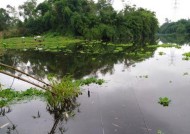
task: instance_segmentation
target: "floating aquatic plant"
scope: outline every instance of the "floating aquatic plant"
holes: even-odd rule
[[[148,75],[142,75],[144,76],[140,75],[139,78],[148,78]]]
[[[160,97],[159,100],[159,102],[157,102],[164,106],[169,106],[169,105],[171,101],[168,97],[162,97],[164,98]]]
[[[160,130],[159,131],[158,129],[157,134],[165,134]]]
[[[184,75],[188,75],[188,72],[185,72],[183,75],[186,76]]]
[[[181,46],[174,44],[162,44],[160,45],[150,45],[147,47],[152,48],[156,48],[160,47],[165,48],[174,47],[178,49],[182,48],[181,47]]]
[[[163,52],[159,52],[159,56],[160,54],[161,56],[166,54]]]
[[[186,56],[181,59],[185,60],[190,60],[190,52],[186,52],[188,53],[184,53],[183,56]]]
[[[94,77],[89,78],[80,80],[79,81],[79,82],[81,86],[85,85],[89,85],[93,83],[95,84],[102,85],[105,81],[102,79],[98,79]]]
[[[0,108],[8,105],[9,104],[14,103],[21,100],[25,100],[35,97],[39,97],[44,95],[45,93],[44,91],[31,88],[25,91],[16,91],[12,89],[1,89],[0,92]]]

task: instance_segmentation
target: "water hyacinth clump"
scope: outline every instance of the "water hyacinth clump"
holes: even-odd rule
[[[12,104],[22,100],[26,100],[31,99],[34,97],[40,97],[44,96],[45,92],[41,90],[33,89],[35,88],[31,88],[25,91],[16,91],[12,89],[0,89],[0,108],[1,108],[10,104]]]
[[[105,81],[102,79],[98,79],[94,77],[90,77],[90,78],[79,80],[79,82],[81,86],[85,85],[89,85],[93,83],[95,84],[102,85]]]
[[[159,56],[160,54],[161,56],[166,54],[163,52],[159,52]]]
[[[171,101],[168,97],[162,97],[164,98],[160,97],[159,100],[159,102],[157,102],[164,106],[169,106],[169,105]]]
[[[186,52],[188,53],[185,53],[182,55],[186,57],[183,57],[183,60],[190,60],[190,52]]]

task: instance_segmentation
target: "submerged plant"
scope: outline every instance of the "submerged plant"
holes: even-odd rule
[[[188,72],[186,72],[182,75],[188,75]]]
[[[163,52],[159,52],[159,56],[160,54],[161,56],[166,54]]]
[[[157,134],[165,134],[160,130],[159,131],[158,129]]]
[[[162,98],[162,97],[159,98],[159,102],[157,102],[164,106],[169,106],[169,104],[171,101],[169,98],[165,97]]]
[[[140,75],[139,78],[148,78],[148,75],[142,75],[144,76]]]
[[[89,85],[93,83],[95,84],[102,85],[105,81],[102,79],[98,79],[94,77],[90,77],[92,78],[83,79],[78,81],[82,87],[84,85]]]

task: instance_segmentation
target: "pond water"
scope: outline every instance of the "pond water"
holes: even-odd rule
[[[29,50],[25,51],[17,50],[9,50],[1,58],[1,62],[13,66],[38,78],[46,81],[48,73],[57,74],[59,78],[67,74],[71,74],[76,79],[85,78],[91,76],[104,79],[106,82],[101,86],[95,85],[85,86],[81,88],[83,93],[76,101],[81,105],[74,109],[75,115],[67,120],[58,120],[54,113],[48,112],[45,102],[40,99],[36,99],[9,106],[12,110],[4,116],[0,116],[0,126],[7,124],[7,126],[0,129],[0,133],[27,134],[49,134],[47,133],[66,134],[156,134],[159,130],[166,134],[186,134],[190,133],[190,119],[189,113],[190,107],[189,103],[190,99],[189,95],[190,93],[190,61],[182,60],[182,54],[190,51],[190,45],[183,45],[181,49],[173,48],[157,48],[149,50],[149,56],[141,57],[127,55],[134,49],[124,50],[122,52],[106,53],[100,48],[96,48],[97,51],[101,49],[101,53],[84,53],[80,50],[79,52],[73,50],[69,53],[61,52],[50,52]],[[0,82],[6,87],[10,87],[16,90],[24,90],[32,86],[4,75],[0,74]],[[158,103],[160,97],[167,97],[172,100],[168,107],[164,107]],[[18,75],[14,71],[6,70],[11,73]],[[88,98],[88,89],[92,93]],[[160,55],[159,52],[164,52],[164,55]],[[33,118],[39,114],[39,118]],[[17,127],[13,128],[13,124]]]

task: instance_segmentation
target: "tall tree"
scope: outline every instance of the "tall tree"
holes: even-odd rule
[[[11,18],[6,10],[2,8],[0,8],[0,31],[2,31],[8,29],[8,26],[9,28]]]
[[[20,13],[19,11],[20,16],[23,16],[25,18],[23,19],[36,18],[37,14],[35,10],[35,9],[37,5],[37,0],[26,0],[28,1],[24,2],[24,4],[19,6]]]

